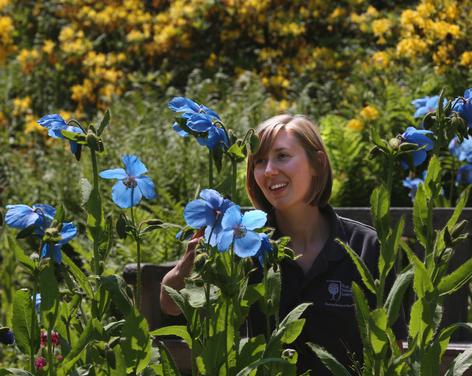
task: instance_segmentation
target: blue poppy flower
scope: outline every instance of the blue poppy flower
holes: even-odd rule
[[[420,150],[414,151],[408,154],[412,157],[412,164],[414,168],[424,162],[427,156],[427,151],[432,150],[433,146],[433,142],[430,138],[425,135],[434,133],[429,130],[419,130],[413,127],[408,127],[402,135],[402,137],[406,142],[416,144],[420,147],[424,147]],[[404,169],[408,169],[408,164],[405,160],[401,160],[401,164]]]
[[[150,177],[143,175],[148,171],[144,164],[140,161],[138,157],[133,155],[124,155],[122,159],[125,169],[119,168],[107,170],[100,172],[99,176],[105,179],[115,179],[120,180],[112,187],[112,200],[121,208],[130,208],[138,204],[141,200],[143,196],[147,199],[152,199],[156,198],[155,186]]]
[[[0,343],[1,343],[5,345],[11,345],[15,342],[15,338],[13,332],[8,328],[0,328]]]
[[[465,90],[463,97],[465,99],[462,99],[458,100],[456,104],[454,105],[453,110],[457,112],[464,120],[466,123],[468,127],[472,127],[472,88],[468,88],[470,89]]]
[[[74,224],[69,222],[63,223],[61,228],[60,235],[61,239],[57,243],[53,244],[48,243],[44,244],[41,253],[41,258],[48,257],[52,258],[56,263],[60,264],[62,261],[62,256],[61,249],[63,245],[67,243],[74,238],[77,234],[77,229]]]
[[[48,135],[54,138],[65,139],[61,132],[64,130],[75,133],[83,134],[82,128],[77,127],[68,125],[65,121],[60,115],[56,114],[50,114],[43,117],[36,122],[44,127],[48,129]],[[77,156],[80,152],[81,146],[73,141],[69,141],[71,150],[72,153]]]
[[[221,120],[217,113],[211,109],[203,105],[201,105],[188,98],[182,97],[174,97],[169,103],[169,108],[173,111],[178,113],[182,113],[190,115],[197,114],[206,114],[215,119]]]
[[[184,209],[184,217],[187,224],[188,225],[193,228],[198,229],[205,227],[205,239],[211,246],[215,246],[217,243],[217,238],[222,229],[221,225],[221,221],[228,208],[235,204],[229,200],[224,198],[220,193],[212,189],[205,189],[200,192],[200,198],[189,202]]]
[[[268,236],[264,233],[260,233],[261,241],[261,245],[256,255],[261,266],[262,267],[263,267],[265,258],[266,258],[268,253],[273,251],[273,248],[271,244]]]
[[[31,207],[23,204],[16,205],[7,205],[6,207],[8,210],[5,217],[6,224],[14,228],[21,229],[21,230],[34,225],[34,234],[40,237],[44,235],[46,229],[49,227],[53,220],[56,211],[54,207],[44,204],[36,204]]]
[[[434,112],[437,109],[440,97],[437,95],[432,97],[426,96],[426,97],[414,100],[411,102],[414,106],[416,110],[414,117],[415,118],[423,117],[425,115],[430,112]],[[447,103],[447,101],[445,98],[443,104]]]
[[[229,147],[229,141],[226,132],[220,127],[213,122],[216,120],[221,121],[220,117],[212,110],[205,106],[198,104],[190,99],[182,97],[174,97],[169,104],[169,108],[174,111],[182,114],[182,118],[186,119],[186,126],[193,131],[199,133],[206,133],[205,137],[196,137],[199,144],[207,147],[211,150],[219,146],[227,148]],[[176,121],[173,125],[173,129],[182,137],[188,137],[188,132],[181,128],[179,124]]]
[[[460,144],[458,137],[454,137],[449,144],[449,150],[453,156],[454,156],[460,161],[466,161],[472,164],[472,137],[467,138]]]
[[[461,166],[458,170],[456,178],[456,183],[459,184],[469,185],[472,184],[472,166],[471,164],[468,164]]]
[[[424,183],[424,180],[420,178],[413,178],[407,177],[407,178],[403,180],[403,186],[410,189],[409,196],[411,199],[413,201],[419,186],[422,183]]]
[[[239,206],[233,204],[225,213],[222,220],[222,231],[219,236],[218,241],[218,250],[222,252],[228,250],[232,242],[235,254],[242,258],[255,256],[261,247],[262,240],[260,234],[253,231],[264,226],[267,219],[267,214],[260,210],[255,210],[249,211],[242,215]]]

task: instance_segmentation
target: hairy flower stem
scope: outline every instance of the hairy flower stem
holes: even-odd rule
[[[38,334],[36,328],[36,309],[35,311],[36,303],[36,296],[38,289],[38,285],[36,275],[34,275],[33,282],[32,308],[31,321],[31,327],[30,350],[30,363],[31,373],[35,375],[36,375],[35,365],[34,361],[35,349],[34,343],[35,339],[35,334]]]
[[[212,152],[210,148],[209,151],[209,171],[209,186],[211,189],[214,185],[213,184],[214,180],[213,173],[213,163]]]
[[[52,345],[51,332],[52,334],[51,326],[49,326],[47,330],[47,338],[48,358],[48,366],[49,374],[50,376],[54,376],[53,369],[53,352]]]
[[[93,174],[93,188],[98,195],[99,190],[98,167],[96,154],[95,150],[90,150],[91,154],[91,158]],[[93,238],[93,248],[94,262],[93,261],[94,268],[94,274],[98,275],[100,274],[99,251],[99,246],[96,234]],[[96,226],[100,226],[97,223]],[[101,207],[100,210],[101,212]]]
[[[135,236],[137,255],[137,271],[136,294],[136,305],[140,311],[141,307],[141,288],[142,284],[141,277],[142,279],[141,272],[141,255],[140,236],[139,231],[135,230]],[[134,210],[131,206],[131,217],[133,228],[136,229],[136,223],[135,219]],[[131,195],[131,202],[133,202],[133,197],[134,189],[133,187]]]
[[[237,170],[237,164],[236,160],[232,159],[231,160],[232,170],[232,174],[231,193],[231,197],[232,201],[237,202],[236,191]]]

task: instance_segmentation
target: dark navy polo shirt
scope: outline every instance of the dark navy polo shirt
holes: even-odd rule
[[[378,275],[377,265],[379,254],[378,236],[373,228],[359,222],[338,216],[328,204],[320,211],[330,222],[330,236],[306,275],[296,261],[287,259],[282,262],[281,267],[282,286],[280,308],[280,317],[282,318],[299,304],[306,302],[313,303],[302,316],[306,319],[303,331],[294,343],[288,346],[298,351],[298,372],[312,370],[315,376],[332,375],[322,364],[313,352],[306,346],[306,342],[312,342],[326,349],[349,370],[355,359],[361,366],[363,348],[356,319],[352,291],[352,282],[356,282],[360,287],[364,287],[359,272],[346,251],[335,239],[339,238],[359,254],[374,276]],[[265,327],[265,318],[256,308],[251,313],[250,321],[251,335],[262,334]],[[365,292],[371,306],[375,305],[374,296]],[[398,335],[403,336],[403,328]],[[390,277],[389,286],[393,283]]]

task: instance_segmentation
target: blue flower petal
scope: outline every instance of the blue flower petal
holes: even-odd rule
[[[54,245],[53,250],[52,258],[56,263],[61,264],[62,262],[62,258],[61,245]]]
[[[137,184],[143,195],[146,199],[152,199],[156,198],[155,186],[151,178],[146,176],[142,176],[136,179]]]
[[[198,113],[200,111],[200,107],[197,103],[192,100],[188,98],[182,97],[174,97],[169,103],[168,105],[171,110],[175,112],[194,112]]]
[[[221,226],[208,226],[205,228],[205,232],[204,236],[206,241],[207,242],[213,247],[217,245],[219,237],[221,233]]]
[[[264,211],[260,210],[252,210],[247,212],[243,215],[243,216],[241,224],[245,226],[247,229],[252,230],[260,228],[264,226],[267,220],[267,215]]]
[[[133,155],[124,155],[122,158],[123,164],[124,162],[126,173],[127,171],[128,176],[138,177],[146,173],[147,169],[144,164],[140,161],[138,157]]]
[[[7,205],[6,207],[8,210],[5,217],[5,223],[11,227],[20,229],[24,229],[36,223],[40,216],[30,207],[22,204],[16,205]]]
[[[118,168],[114,169],[110,169],[100,172],[99,175],[101,178],[108,179],[117,179],[122,180],[128,177],[128,176],[125,170],[121,168]]]
[[[191,116],[191,117],[187,122],[187,126],[192,130],[199,133],[208,132],[209,130],[213,125],[212,121],[210,116],[203,114],[196,114]]]
[[[116,205],[117,205],[121,208],[130,208],[138,204],[142,198],[142,194],[140,190],[135,188],[136,189],[128,188],[122,181],[118,181],[112,188],[112,198]]]
[[[460,167],[457,173],[456,179],[456,183],[460,184],[464,184],[467,185],[472,184],[472,166],[471,164],[467,164]]]
[[[232,229],[229,230],[221,232],[219,236],[217,241],[218,243],[218,250],[221,252],[227,251],[231,245],[233,241],[234,233]]]
[[[221,196],[221,194],[215,190],[211,189],[205,189],[200,192],[199,196],[204,200],[208,202],[212,208],[218,208],[222,205],[224,200],[223,196]]]
[[[223,216],[221,224],[224,230],[229,229],[233,229],[237,227],[241,224],[242,218],[242,217],[239,205],[234,205],[229,208],[228,208]]]
[[[260,248],[261,244],[261,238],[258,233],[248,230],[244,237],[235,239],[234,244],[234,250],[237,255],[242,258],[251,257],[257,254]]]
[[[412,153],[413,165],[414,167],[418,166],[426,160],[427,154],[425,150],[420,150]]]
[[[77,235],[77,228],[73,223],[67,222],[62,224],[62,228],[60,233],[61,237],[61,240],[56,244],[58,244],[62,245],[67,243]]]
[[[212,209],[206,201],[202,199],[198,199],[190,202],[185,206],[184,211],[184,217],[187,224],[191,227],[197,229],[202,228],[205,226],[214,224],[214,213]]]
[[[174,131],[176,131],[181,137],[185,137],[189,136],[189,133],[182,129],[178,124],[179,123],[174,123],[172,127],[173,127]]]
[[[54,217],[56,213],[56,209],[52,206],[47,204],[36,204],[32,206],[34,210],[35,209],[39,209],[43,215],[44,215],[52,220]]]

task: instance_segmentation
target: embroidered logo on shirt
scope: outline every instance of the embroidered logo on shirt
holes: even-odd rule
[[[327,288],[329,295],[329,300],[324,304],[328,306],[341,307],[351,307],[354,305],[352,299],[352,288],[348,285],[344,284],[342,281],[336,280],[327,280]]]

